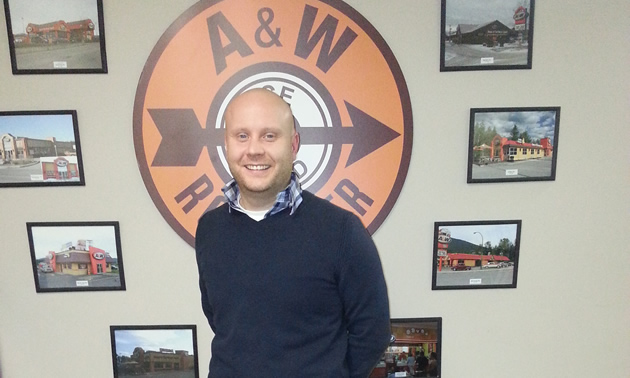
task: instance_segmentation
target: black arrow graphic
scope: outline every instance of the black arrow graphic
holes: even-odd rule
[[[208,128],[202,128],[192,109],[147,109],[162,137],[161,141],[151,166],[195,166],[204,147],[213,148],[224,145],[224,129]],[[397,138],[400,134],[356,107],[345,101],[347,110],[352,122],[352,127],[299,127],[299,131],[302,145],[323,144],[352,144],[352,149],[345,167],[347,167]]]
[[[151,166],[161,167],[192,166],[196,165],[204,146],[222,146],[224,142],[224,130],[213,128],[202,128],[193,110],[191,109],[147,109],[163,139],[159,146]]]
[[[362,111],[348,102],[344,101],[353,125],[352,127],[332,127],[328,128],[314,127],[299,127],[299,131],[302,144],[352,144],[352,149],[347,162],[345,166],[347,167],[359,160],[375,151],[399,136],[400,134]]]

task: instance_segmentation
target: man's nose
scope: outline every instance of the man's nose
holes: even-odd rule
[[[249,141],[248,145],[247,152],[250,155],[260,155],[264,153],[264,149],[262,143],[262,142],[255,138],[254,138]]]

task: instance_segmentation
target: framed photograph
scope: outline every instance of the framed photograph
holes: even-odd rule
[[[470,118],[467,183],[473,183],[528,181],[555,181],[556,171],[560,107],[529,107],[527,108],[473,108],[470,112]]]
[[[30,248],[36,292],[92,291],[125,290],[125,281],[119,227],[119,223],[114,221],[100,221],[96,222],[27,222],[27,230]]]
[[[495,221],[467,221],[435,222],[434,232],[432,290],[460,289],[516,288],[518,267],[521,225],[521,220],[497,220]]]
[[[196,325],[122,325],[118,326],[112,325],[110,329],[114,378],[121,378],[141,376],[184,378],[199,378]]]
[[[441,48],[440,71],[456,71],[522,69],[531,69],[532,65],[533,32],[534,20],[534,0],[442,0],[441,19]]]
[[[13,74],[74,74],[107,73],[103,4],[102,0],[3,0],[5,12]]]
[[[56,111],[0,111],[0,187],[61,186],[84,186],[85,183],[76,110],[60,110]]]
[[[391,342],[373,371],[370,377],[439,377],[441,370],[441,352],[442,318],[438,317],[430,318],[407,318],[391,319]]]

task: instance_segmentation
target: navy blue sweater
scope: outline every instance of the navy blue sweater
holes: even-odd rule
[[[374,243],[360,221],[355,215],[309,193],[304,190],[302,203],[292,216],[287,209],[258,223],[239,211],[228,211],[228,206],[224,205],[205,214],[199,221],[196,236],[196,250],[203,310],[214,333],[209,377],[218,378],[241,377],[341,377],[366,378],[388,345],[390,334],[388,297],[380,260]]]

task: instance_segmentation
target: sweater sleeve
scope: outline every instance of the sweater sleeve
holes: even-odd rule
[[[366,378],[380,359],[389,342],[391,333],[388,296],[387,289],[380,260],[377,249],[371,237],[359,219],[353,214],[349,214],[345,223],[344,235],[339,281],[339,290],[344,306],[344,320],[347,326],[348,338],[348,345],[346,359],[351,378]]]
[[[203,242],[205,234],[203,230],[204,224],[203,218],[200,220],[196,231],[195,244],[196,259],[199,273],[199,284],[201,296],[201,301],[202,309],[207,319],[212,330],[215,331],[213,321],[213,311],[208,299],[207,290],[203,277],[204,251]]]
[[[201,301],[202,309],[206,317],[213,332],[215,332],[214,324],[212,320],[213,318],[213,314],[212,307],[209,302],[207,298],[207,293],[205,284],[203,280],[200,275],[199,283],[201,294]]]

